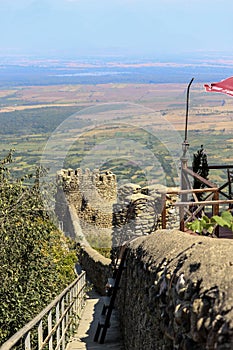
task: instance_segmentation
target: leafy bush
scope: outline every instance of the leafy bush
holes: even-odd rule
[[[194,220],[193,222],[189,223],[187,223],[187,227],[193,231],[200,234],[210,235],[214,233],[214,229],[215,229],[217,225],[231,229],[233,232],[233,218],[232,214],[228,211],[224,211],[220,216],[215,215],[210,218],[204,215],[202,218]]]
[[[38,313],[75,278],[74,265],[77,259],[75,252],[69,249],[69,242],[50,220],[43,208],[43,204],[40,197],[39,186],[40,169],[39,168],[34,176],[28,176],[27,183],[31,177],[31,184],[26,186],[25,179],[16,179],[12,178],[8,170],[7,166],[12,160],[12,152],[7,157],[0,162],[0,255],[1,259],[0,272],[1,283],[0,288],[0,342],[2,343],[30,320]]]

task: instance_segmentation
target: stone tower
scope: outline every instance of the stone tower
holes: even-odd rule
[[[66,170],[62,169],[57,175],[57,183],[58,187],[56,199],[56,213],[60,221],[63,222],[64,230],[68,235],[73,236],[73,230],[69,222],[70,222],[69,211],[72,210],[77,214],[82,232],[88,239],[92,245],[99,247],[104,246],[111,247],[112,216],[112,205],[116,202],[117,194],[117,186],[116,177],[111,171],[100,173],[98,169],[92,172],[87,168],[84,172],[80,169],[75,170],[71,169]]]

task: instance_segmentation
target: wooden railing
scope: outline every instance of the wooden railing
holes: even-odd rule
[[[66,345],[69,338],[69,331],[73,323],[77,322],[79,318],[84,305],[84,301],[86,280],[86,273],[82,272],[78,278],[72,283],[53,301],[38,315],[15,334],[0,347],[0,350],[8,350],[12,348],[17,349],[17,345],[21,349],[29,350],[34,349],[41,350],[45,348],[49,350],[65,350]]]
[[[212,187],[214,188],[196,189],[179,190],[175,191],[166,191],[168,192],[162,194],[162,228],[165,229],[166,227],[166,195],[174,194],[180,196],[189,194],[193,194],[193,195],[206,192],[211,192],[212,195],[216,195],[218,188],[216,187]],[[174,203],[174,206],[179,206],[180,208],[179,212],[180,216],[180,228],[183,232],[184,230],[184,215],[185,207],[187,207],[188,209],[189,203],[191,203],[190,206],[194,206],[197,205],[197,201],[193,202],[178,202]],[[187,222],[195,218],[195,214],[196,215],[201,211],[204,206],[204,202],[199,202],[201,203],[197,209],[194,212],[190,213],[187,208],[186,213],[189,213],[189,217],[187,221]],[[216,206],[214,214],[217,215]],[[206,197],[209,199],[210,196]],[[211,203],[213,203],[212,200]]]
[[[181,175],[183,179],[182,183],[185,184],[186,188],[176,191],[172,191],[162,194],[162,228],[166,228],[166,194],[175,194],[181,196],[181,201],[173,204],[174,206],[179,207],[180,225],[180,230],[184,231],[187,223],[195,219],[201,215],[200,211],[204,210],[205,206],[212,206],[212,215],[219,215],[220,208],[219,210],[220,205],[227,205],[231,208],[233,204],[233,194],[231,190],[231,184],[233,181],[233,174],[229,171],[233,166],[231,165],[226,165],[218,166],[214,165],[209,167],[211,169],[227,169],[228,175],[228,181],[222,185],[218,187],[214,183],[210,181],[205,179],[198,174],[194,172],[189,168],[183,168]],[[202,189],[192,189],[191,184],[188,178],[188,175],[200,181],[206,187]],[[207,193],[206,197],[202,200],[198,200],[197,194],[201,193]],[[193,198],[193,201],[188,200],[187,194],[192,194]],[[228,186],[228,194],[224,193],[222,190]],[[221,195],[228,199],[219,199],[219,195]],[[218,236],[218,226],[215,232]],[[193,210],[190,208],[194,208]]]

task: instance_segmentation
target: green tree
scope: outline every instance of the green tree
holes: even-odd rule
[[[208,165],[207,155],[204,149],[202,144],[201,147],[197,152],[193,154],[193,161],[192,165],[193,171],[205,179],[208,179],[209,172]],[[194,178],[193,188],[196,189],[204,188],[206,186],[198,180],[199,179]],[[197,196],[200,200],[202,197],[202,195],[201,194],[197,194]]]
[[[58,294],[75,278],[74,268],[74,264],[77,260],[75,252],[69,249],[69,242],[50,220],[43,207],[43,203],[40,196],[39,185],[40,169],[37,170],[34,176],[28,176],[23,179],[16,179],[12,178],[8,167],[12,160],[12,152],[0,162],[0,255],[1,259],[0,272],[1,283],[0,286],[0,344],[7,339],[30,320],[39,312]],[[26,185],[25,182],[29,183],[29,178],[31,183]]]

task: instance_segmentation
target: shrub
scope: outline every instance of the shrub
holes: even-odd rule
[[[217,226],[217,225],[231,229],[233,232],[233,218],[232,214],[228,211],[221,212],[221,216],[216,216],[218,215],[213,216],[210,218],[204,215],[202,218],[196,219],[192,222],[191,223],[187,223],[187,227],[193,231],[197,233],[206,235],[210,235],[214,234],[214,231]]]
[[[51,221],[44,209],[39,190],[39,179],[41,170],[37,169],[35,175],[27,177],[23,179],[16,179],[12,178],[7,166],[12,160],[12,151],[9,155],[0,162],[0,255],[1,259],[0,272],[1,283],[0,288],[0,342],[2,343],[28,322],[38,313],[75,278],[74,265],[77,259],[74,251],[70,250],[68,241]],[[26,179],[31,182],[30,184],[25,184]]]

